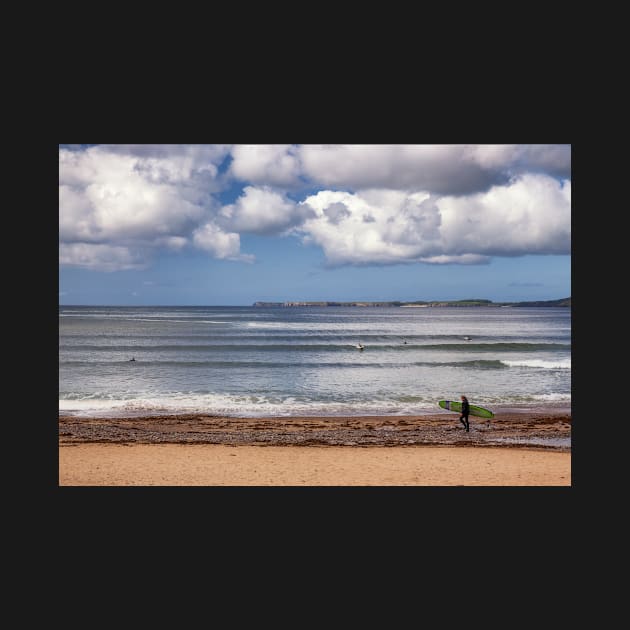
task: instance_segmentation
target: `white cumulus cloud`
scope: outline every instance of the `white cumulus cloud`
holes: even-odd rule
[[[240,254],[240,236],[236,233],[226,233],[214,223],[210,222],[194,230],[193,241],[196,246],[210,253],[215,257],[220,259],[237,260],[242,260],[248,262],[252,262],[254,257]]]
[[[294,231],[307,242],[321,245],[330,264],[389,264],[409,262],[475,264],[485,262],[492,256],[511,256],[529,254],[570,254],[570,226],[571,186],[569,181],[560,182],[546,175],[524,175],[503,186],[494,186],[486,192],[465,196],[449,196],[437,197],[425,192],[409,193],[393,190],[373,189],[352,193],[337,191],[322,191],[304,200],[315,214]]]
[[[291,186],[297,183],[301,170],[299,159],[297,155],[297,148],[293,145],[237,145],[232,148],[231,155],[233,159],[230,169],[232,175],[238,179],[256,184],[266,184],[274,186]]]
[[[277,234],[283,232],[303,221],[305,209],[289,199],[283,194],[275,191],[269,187],[260,187],[246,186],[242,194],[234,203],[223,207],[219,214],[219,219],[225,228],[241,232],[248,232],[262,234]]]
[[[253,262],[255,257],[241,252],[241,235],[296,236],[322,249],[330,265],[396,264],[420,262],[434,264],[481,264],[496,256],[569,254],[571,249],[571,145],[530,145],[302,145],[281,144],[275,145],[105,145],[59,148],[59,227],[60,263],[110,271],[143,268],[163,249],[178,252],[194,247],[222,260]],[[223,192],[232,203],[219,202]]]
[[[193,239],[193,233],[208,222],[218,211],[219,205],[212,194],[221,188],[218,166],[228,153],[230,147],[198,145],[101,145],[78,151],[59,149],[59,221],[60,263],[110,271],[133,268],[147,263],[157,249],[182,250],[189,242],[221,257],[239,260],[239,252],[233,249],[239,246],[238,235],[224,234],[219,228],[212,234],[217,243],[215,247],[209,246],[210,236]]]

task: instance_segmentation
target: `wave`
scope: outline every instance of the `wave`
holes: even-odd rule
[[[202,368],[206,367],[227,369],[232,368],[296,368],[313,369],[324,368],[397,369],[413,367],[424,367],[435,368],[448,367],[479,370],[498,369],[506,369],[510,367],[507,362],[499,360],[472,360],[448,362],[413,362],[409,363],[393,362],[385,363],[381,362],[351,361],[344,362],[272,361],[204,360],[198,361],[182,360],[178,361],[168,360],[137,360],[133,362],[126,360],[98,361],[64,360],[59,361],[59,366],[74,367],[85,367],[94,368],[110,366],[127,366],[131,369],[136,370],[151,367],[161,367]],[[513,362],[516,366],[521,367],[521,362]],[[537,366],[540,367],[555,367],[555,361],[553,366]]]
[[[114,361],[89,361],[61,360],[59,366],[96,368],[103,366],[133,366],[130,368],[136,370],[148,367],[168,367],[197,368],[210,367],[226,369],[231,368],[282,368],[291,367],[314,368],[341,368],[352,367],[363,368],[386,367],[403,367],[407,365],[383,364],[346,362],[342,363],[338,362],[331,363],[321,362],[292,362],[288,361],[276,362],[262,360],[258,361],[178,361],[166,360],[162,361],[150,360],[137,360],[132,362],[128,360]]]
[[[185,319],[176,319],[166,316],[153,316],[149,315],[139,316],[131,316],[127,314],[115,315],[117,314],[107,314],[106,319],[115,319],[119,321],[147,322],[168,324],[173,323],[198,324],[222,324],[228,326],[234,325],[233,321],[218,320],[198,319],[192,317]],[[101,314],[88,314],[60,313],[59,317],[99,318],[106,318]],[[186,316],[178,316],[181,317],[188,317]]]
[[[499,343],[479,343],[473,344],[469,343],[437,344],[430,344],[418,346],[420,348],[433,350],[456,351],[464,350],[474,352],[512,352],[516,351],[521,352],[553,351],[562,350],[570,350],[571,344],[549,343],[497,342]]]
[[[571,369],[571,358],[566,359],[546,360],[537,359],[535,360],[504,360],[503,363],[509,367],[523,367],[547,369]]]
[[[237,352],[251,352],[255,351],[274,352],[319,352],[323,351],[334,352],[347,352],[350,347],[356,348],[356,340],[348,340],[344,342],[335,344],[325,343],[291,343],[287,344],[269,343],[249,343],[245,341],[239,344],[226,343],[190,344],[164,344],[154,345],[136,344],[132,345],[110,344],[60,344],[60,350],[107,351],[143,352],[170,351],[202,352],[213,350]],[[474,352],[527,352],[568,350],[572,347],[568,344],[546,343],[506,343],[484,344],[413,344],[363,343],[366,349],[391,352],[405,352],[411,350],[426,350],[452,352],[464,350]]]
[[[148,392],[126,397],[101,392],[97,395],[86,396],[70,393],[59,398],[59,412],[67,415],[126,416],[161,415],[181,413],[199,413],[237,417],[306,416],[411,415],[430,412],[441,413],[436,403],[442,395],[437,393],[413,396],[407,395],[342,400],[332,399],[316,399],[303,396],[254,394],[247,395],[189,392],[173,392],[161,395],[152,394]],[[522,404],[526,403],[547,404],[548,401],[537,401],[535,397],[520,397],[516,399],[507,397],[496,397],[475,401],[484,406],[492,408],[498,405]],[[570,394],[557,394],[552,403],[571,403]]]
[[[296,352],[315,351],[348,351],[350,347],[356,348],[356,343],[348,342],[344,344],[275,344],[271,343],[261,344],[244,343],[240,344],[176,344],[144,345],[140,344],[128,345],[113,345],[105,344],[99,345],[67,344],[59,346],[61,350],[98,351],[153,352],[178,351],[192,352],[219,351],[242,352],[279,352],[292,351]],[[379,349],[387,349],[379,345]]]
[[[394,346],[417,345],[425,345],[419,342],[432,341],[463,341],[462,335],[446,334],[412,334],[408,335],[361,332],[348,334],[334,333],[323,334],[316,332],[310,332],[303,334],[276,332],[269,332],[241,331],[237,334],[221,331],[219,335],[215,330],[208,332],[204,331],[180,333],[156,333],[142,334],[134,331],[133,335],[127,334],[106,334],[91,332],[87,334],[61,334],[60,338],[64,340],[92,340],[96,338],[111,340],[145,339],[154,341],[167,340],[194,341],[202,340],[242,342],[248,342],[252,340],[267,340],[272,339],[276,342],[284,342],[294,344],[300,342],[310,342],[314,340],[324,342],[349,342],[360,338],[364,341],[386,343]],[[553,344],[565,347],[570,347],[567,335],[544,335],[544,342],[532,338],[528,341],[522,341],[523,337],[499,336],[475,339],[476,343],[517,343],[538,344],[546,346]],[[470,343],[466,343],[465,347],[470,347]]]
[[[414,365],[422,366],[451,367],[477,369],[506,369],[507,367],[504,362],[497,360],[469,360],[471,361],[451,362],[436,362],[432,363],[426,362],[422,362],[414,363]]]

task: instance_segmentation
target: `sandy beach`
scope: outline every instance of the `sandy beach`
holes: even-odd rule
[[[489,421],[471,417],[471,431],[467,434],[452,414],[385,417],[332,417],[230,418],[196,415],[113,418],[86,418],[59,416],[59,486],[70,486],[469,486],[571,486],[571,415],[540,412],[503,413]]]
[[[245,446],[161,444],[157,445],[82,444],[60,448],[60,486],[355,486],[523,486],[552,486],[571,485],[570,453],[513,448],[461,447],[339,447]]]

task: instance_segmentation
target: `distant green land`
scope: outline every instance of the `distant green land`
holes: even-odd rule
[[[380,301],[376,302],[366,301],[341,302],[335,301],[297,301],[273,302],[257,301],[252,305],[256,307],[295,307],[304,306],[327,307],[412,307],[420,308],[427,307],[473,307],[477,306],[494,307],[571,307],[571,297],[561,299],[542,301],[502,302],[494,302],[490,300],[473,298],[469,299],[450,301],[425,301],[419,300],[410,302],[394,301]]]

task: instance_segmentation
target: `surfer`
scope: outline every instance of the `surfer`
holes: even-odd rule
[[[469,422],[468,418],[469,414],[469,403],[467,398],[464,394],[461,397],[462,404],[461,415],[459,419],[464,426],[467,432],[469,432]]]
[[[133,357],[128,361],[133,362],[135,362],[135,358]]]
[[[357,347],[361,352],[364,348],[364,347],[360,341],[357,346]]]

